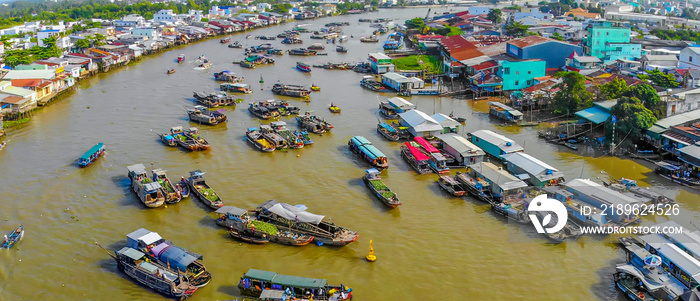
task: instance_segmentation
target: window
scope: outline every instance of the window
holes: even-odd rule
[[[606,36],[609,36],[609,32],[606,32]]]
[[[532,80],[527,80],[526,85],[530,86],[532,84]]]
[[[600,36],[600,32],[597,32],[596,36]]]
[[[503,72],[505,73],[503,74],[510,74],[510,69],[509,67],[505,67]]]
[[[520,74],[519,73],[519,71],[516,71],[516,75]]]
[[[517,79],[515,82],[516,87],[518,84],[519,86],[519,82]]]
[[[689,62],[690,62],[694,61],[692,60],[692,56],[689,56]]]
[[[531,74],[531,70],[528,70],[528,74]]]

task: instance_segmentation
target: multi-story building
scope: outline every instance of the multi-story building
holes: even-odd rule
[[[499,67],[497,73],[498,76],[502,78],[503,91],[523,89],[535,85],[535,78],[546,76],[546,61],[536,59],[530,60],[522,60],[507,56],[502,56],[498,60]]]
[[[602,60],[605,65],[618,59],[625,60],[633,60],[641,58],[641,45],[630,43],[630,28],[614,26],[612,22],[603,21],[601,22],[595,22],[589,25],[587,29],[588,33],[588,37],[583,40],[584,52],[587,55],[596,57]]]

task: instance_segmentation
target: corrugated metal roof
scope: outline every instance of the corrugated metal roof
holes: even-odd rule
[[[692,122],[700,119],[700,109],[696,109],[696,110],[676,115],[659,120],[654,124],[663,128],[668,129],[673,126],[679,125]]]
[[[489,130],[477,130],[479,131],[472,132],[471,135],[499,147],[502,150],[507,153],[517,152],[523,150],[523,148],[512,140],[504,136]]]
[[[437,135],[437,138],[454,149],[458,152],[464,157],[473,156],[484,156],[485,152],[465,138],[454,133],[445,134]]]
[[[415,105],[403,98],[399,97],[393,97],[386,100],[396,108],[406,109],[415,108]]]
[[[585,119],[594,123],[599,124],[604,122],[610,118],[611,114],[610,112],[603,109],[595,106],[590,108],[576,112],[575,115],[581,118]]]
[[[697,144],[687,146],[679,149],[679,152],[682,154],[699,159],[700,161],[700,146],[696,143]]]
[[[504,170],[489,162],[482,162],[468,166],[476,172],[482,175],[492,182],[495,183],[503,189],[506,190],[519,188],[523,187],[527,187],[527,184],[513,175]]]
[[[411,110],[404,113],[399,114],[400,118],[416,131],[418,132],[435,131],[441,131],[442,127],[437,121],[423,112],[418,110]]]
[[[431,116],[435,121],[436,121],[443,127],[456,127],[460,125],[460,123],[446,115],[441,113],[437,113]]]
[[[601,202],[616,205],[636,204],[641,202],[630,197],[596,183],[587,179],[574,179],[565,184],[569,189],[577,190],[580,193],[596,199]]]
[[[516,153],[506,154],[502,156],[505,161],[516,166],[530,174],[536,176],[545,173],[549,170],[553,172],[559,173],[559,170],[544,162],[530,155],[523,152],[518,152]]]

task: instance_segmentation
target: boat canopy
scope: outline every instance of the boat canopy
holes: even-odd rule
[[[181,248],[174,246],[170,246],[164,243],[157,247],[164,245],[162,251],[161,249],[157,255],[161,262],[170,263],[170,267],[175,268],[181,271],[186,271],[187,267],[192,263],[198,259]],[[155,251],[154,249],[154,254],[156,254]]]
[[[391,133],[396,133],[396,129],[394,128],[390,125],[386,123],[380,123],[379,126],[385,129]]]
[[[365,138],[362,136],[354,136],[351,140],[354,145],[358,147],[360,146],[367,145],[371,145],[371,142],[370,142]]]
[[[137,260],[143,257],[145,254],[135,249],[128,247],[124,247],[118,251],[116,252],[121,255],[126,256],[134,260]]]
[[[174,140],[174,137],[171,135],[167,135],[163,137],[167,140]]]
[[[148,183],[144,184],[145,191],[149,193],[156,191],[162,188],[162,186],[157,182],[150,182],[152,183]]]
[[[380,173],[380,171],[375,168],[373,168],[365,170],[366,174],[370,176],[378,176]]]
[[[104,144],[102,143],[98,143],[95,145],[89,150],[83,154],[80,158],[82,160],[89,160],[91,156],[101,150],[104,146]]]
[[[216,213],[221,214],[228,214],[232,215],[239,216],[243,215],[246,211],[247,210],[243,209],[233,206],[223,206],[216,210]]]
[[[411,154],[416,160],[417,161],[422,161],[429,160],[429,157],[423,153],[415,147],[409,142],[405,142],[405,144]]]
[[[249,130],[247,131],[252,131],[250,132],[255,131],[259,130],[258,129],[257,127],[252,127],[247,129]]]
[[[399,97],[393,97],[388,99],[388,103],[395,108],[399,110],[396,110],[401,113],[405,110],[409,110],[415,108],[415,105],[403,98]]]
[[[676,171],[680,169],[680,167],[679,166],[666,162],[662,161],[660,162],[656,162],[656,165],[664,169],[666,169],[672,171]]]
[[[359,148],[360,150],[373,160],[378,159],[376,158],[386,157],[385,155],[374,146],[370,144],[371,145],[364,145]]]
[[[175,126],[177,127],[172,127],[171,130],[173,132],[181,132],[183,131],[183,127],[181,126]]]
[[[138,249],[157,242],[163,239],[158,233],[150,231],[144,228],[141,228],[131,233],[127,234],[127,246],[131,248]],[[144,244],[141,246],[139,245],[139,241]]]
[[[417,136],[418,137],[414,137],[414,140],[424,148],[427,152],[432,153],[439,153],[439,150],[430,143],[423,137]]]
[[[328,284],[327,279],[321,279],[301,277],[296,276],[280,275],[273,272],[251,269],[245,273],[244,277],[274,284],[278,284],[284,287],[304,288],[313,289],[318,289],[325,288]]]
[[[281,127],[285,127],[286,126],[286,122],[282,121],[274,121],[270,123],[271,126],[277,128]]]
[[[281,290],[264,289],[261,293],[259,297],[259,299],[264,300],[285,300],[285,291]]]
[[[289,204],[283,203],[276,203],[276,204],[269,206],[264,207],[265,209],[278,215],[286,219],[301,222],[305,222],[312,223],[317,225],[323,220],[324,216],[311,213]],[[269,202],[264,205],[269,205]]]
[[[267,282],[272,282],[276,275],[277,275],[275,272],[265,271],[254,269],[250,269],[245,273],[244,277],[252,279],[261,280]]]

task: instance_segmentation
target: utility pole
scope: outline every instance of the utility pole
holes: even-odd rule
[[[614,155],[615,145],[615,131],[616,123],[617,119],[615,115],[613,115],[612,118],[613,127],[612,131],[611,142],[611,152],[610,150],[611,155]]]

